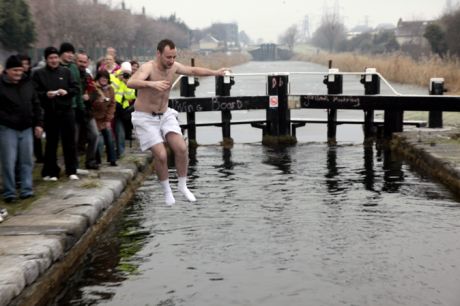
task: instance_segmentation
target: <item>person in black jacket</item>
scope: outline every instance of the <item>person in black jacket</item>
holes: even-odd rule
[[[43,113],[33,84],[31,80],[23,75],[24,70],[20,57],[16,55],[12,55],[7,59],[4,72],[0,75],[0,158],[2,171],[3,189],[3,197],[6,202],[12,202],[17,200],[15,174],[15,166],[18,165],[20,185],[20,198],[24,199],[33,196],[32,176],[33,168],[33,138],[32,128],[34,128],[34,133],[35,137],[41,137],[43,122]]]
[[[70,69],[60,66],[59,51],[53,47],[47,47],[44,52],[46,66],[35,71],[32,78],[34,82],[44,113],[44,124],[46,139],[44,165],[42,171],[42,176],[44,180],[57,181],[60,174],[60,168],[57,163],[57,150],[60,137],[64,154],[65,170],[67,175],[72,180],[78,180],[76,173],[76,166],[75,119],[74,113],[72,107],[72,97],[79,93],[79,85],[72,77]]]
[[[33,151],[36,159],[35,158],[35,163],[43,163],[43,152],[41,138],[39,138],[33,137],[34,143]],[[18,54],[21,59],[22,65],[24,69],[24,76],[27,78],[31,78],[32,71],[31,58],[26,54]]]

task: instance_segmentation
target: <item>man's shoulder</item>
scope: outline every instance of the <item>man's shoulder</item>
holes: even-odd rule
[[[143,69],[147,69],[152,70],[155,66],[155,62],[154,60],[150,60],[148,61],[143,63],[141,66]]]
[[[44,80],[51,75],[51,71],[45,66],[37,69],[33,72],[32,77],[33,80]]]

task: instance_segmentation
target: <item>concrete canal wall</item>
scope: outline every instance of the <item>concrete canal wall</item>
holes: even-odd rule
[[[423,173],[431,176],[445,185],[456,195],[460,196],[460,128],[433,129],[423,128],[414,131],[399,133],[395,133],[392,138],[391,145],[392,150],[399,154],[407,161]]]
[[[52,184],[57,184],[47,194],[39,197],[24,211],[8,218],[0,226],[0,305],[46,305],[50,296],[54,296],[61,289],[61,285],[78,267],[89,247],[97,243],[98,237],[118,215],[151,170],[151,155],[128,151],[125,158],[119,162],[117,167],[103,167],[97,171],[92,171],[78,181],[63,180]]]

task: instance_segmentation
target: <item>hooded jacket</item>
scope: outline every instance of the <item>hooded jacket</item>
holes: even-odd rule
[[[115,109],[115,105],[114,92],[113,88],[109,85],[102,87],[96,82],[95,89],[90,95],[90,102],[92,106],[92,114],[96,121],[99,130],[105,129],[105,123],[112,121],[114,117]]]
[[[25,129],[37,126],[43,126],[43,112],[35,90],[33,82],[28,78],[24,78],[18,83],[11,83],[8,78],[5,72],[0,75],[0,124],[16,130],[25,130]]]

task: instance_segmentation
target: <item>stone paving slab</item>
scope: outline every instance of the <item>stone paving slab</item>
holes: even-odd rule
[[[65,236],[65,250],[68,250],[82,235],[88,229],[89,225],[85,217],[76,215],[64,214],[58,215],[52,214],[54,215],[18,215],[3,222],[0,226],[0,236],[4,235],[8,236],[27,235],[56,235]]]
[[[67,214],[84,216],[88,221],[89,224],[94,224],[97,219],[108,205],[107,201],[101,197],[87,196],[80,197],[74,197],[66,199],[61,199],[53,200],[47,197],[43,199],[38,200],[33,203],[33,207],[29,210],[23,213],[25,215],[32,215]]]
[[[56,261],[64,255],[63,239],[58,236],[40,236],[34,235],[32,236],[0,236],[0,305],[5,305],[21,292],[26,286],[32,283],[42,274]]]
[[[52,261],[56,261],[64,255],[64,242],[62,238],[57,236],[22,235],[24,236],[0,236],[0,256],[9,255],[33,255],[45,258],[48,258]]]
[[[130,165],[126,166],[123,166],[127,168],[123,168],[113,167],[101,169],[99,173],[99,178],[103,179],[107,178],[111,179],[115,178],[123,180],[123,183],[126,184],[128,180],[132,179],[138,172],[138,168],[134,165]]]
[[[8,305],[8,304],[15,296],[19,295],[22,290],[22,289],[18,287],[16,283],[12,284],[0,284],[0,305]]]
[[[20,293],[24,289],[26,285],[29,285],[35,281],[38,277],[40,273],[41,267],[47,264],[43,264],[44,259],[40,259],[32,256],[9,256],[5,255],[1,257],[0,268],[2,272],[2,276],[0,280],[0,286],[8,286],[16,294]]]

